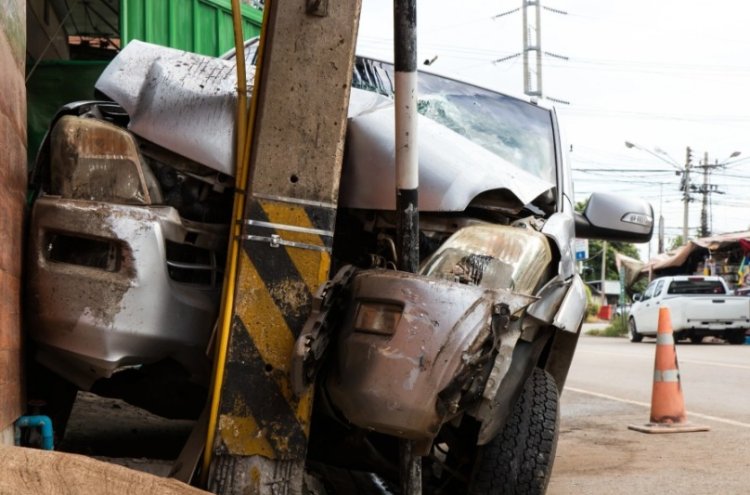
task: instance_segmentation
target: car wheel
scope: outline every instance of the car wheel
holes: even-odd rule
[[[690,336],[689,338],[692,344],[698,344],[702,343],[703,339],[703,337],[701,336]]]
[[[629,320],[629,341],[636,343],[643,341],[643,334],[638,333],[636,325],[634,318],[631,317]]]
[[[739,345],[745,343],[745,330],[743,330],[730,332],[726,333],[724,338],[732,345]]]
[[[544,494],[549,481],[557,444],[559,421],[558,389],[552,375],[536,367],[525,384],[523,390],[505,427],[492,441],[480,449],[469,493],[473,495],[516,494]]]

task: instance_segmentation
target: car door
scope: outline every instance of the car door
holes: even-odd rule
[[[644,297],[648,299],[644,301],[639,320],[637,322],[639,332],[646,334],[656,334],[658,326],[658,313],[661,302],[665,284],[665,280],[654,280],[649,286]]]

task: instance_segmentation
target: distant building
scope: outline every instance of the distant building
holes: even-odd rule
[[[620,282],[617,280],[604,280],[604,295],[608,305],[616,306],[618,303],[620,295]],[[602,280],[595,280],[593,281],[587,281],[586,284],[590,287],[594,301],[598,300],[601,301],[602,295]]]

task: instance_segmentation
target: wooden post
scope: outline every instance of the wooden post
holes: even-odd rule
[[[26,145],[26,93],[24,80],[26,35],[25,2],[21,0],[4,1],[0,18],[0,108],[0,199],[0,300],[0,444],[6,439],[14,421],[23,413],[23,399],[21,369],[21,340],[20,303],[23,225],[23,219],[26,190],[27,156]]]

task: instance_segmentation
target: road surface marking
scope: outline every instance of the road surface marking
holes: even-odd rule
[[[605,399],[640,406],[650,408],[651,404],[643,402],[627,399],[576,388],[567,386],[564,389],[582,394]],[[698,413],[692,412],[688,414],[690,416],[721,423],[733,426],[737,426],[746,428],[750,428],[750,424],[724,418]]]
[[[750,365],[743,365],[701,360],[679,358],[679,363],[689,363],[694,364],[715,366],[728,368],[750,370]],[[631,353],[621,353],[609,351],[601,351],[586,349],[578,349],[576,353],[584,353],[597,354],[610,355],[630,358],[631,357],[647,359],[653,359],[653,356]]]

